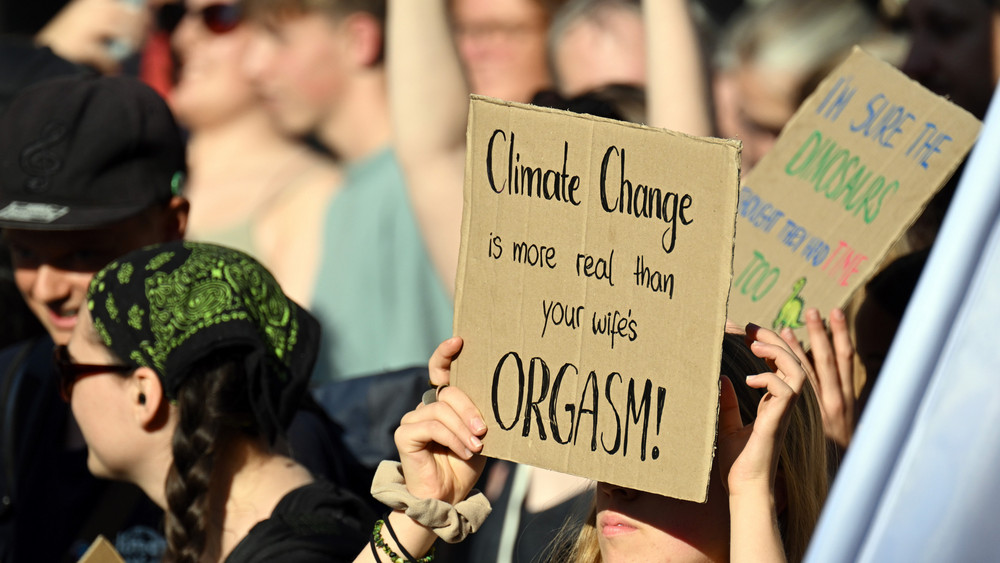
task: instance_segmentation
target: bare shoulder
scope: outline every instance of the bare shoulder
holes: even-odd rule
[[[286,187],[259,216],[258,229],[262,231],[263,238],[270,239],[279,238],[287,234],[297,235],[302,228],[313,228],[325,213],[326,206],[343,183],[343,170],[337,163],[321,155],[309,155],[308,159],[294,178],[290,178]]]

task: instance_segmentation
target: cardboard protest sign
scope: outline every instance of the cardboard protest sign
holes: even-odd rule
[[[956,169],[976,139],[981,124],[971,114],[923,88],[889,65],[855,47],[849,58],[822,81],[782,132],[774,147],[745,178],[741,189],[729,317],[739,324],[751,322],[777,330],[785,326],[796,330],[798,338],[806,340],[803,312],[806,307],[817,307],[824,316],[833,307],[844,307],[854,291],[872,276],[892,246]]]
[[[115,549],[113,545],[103,535],[99,535],[89,547],[79,560],[79,563],[125,563],[125,561]]]
[[[455,333],[465,339],[463,351],[453,366],[452,381],[468,393],[489,425],[484,454],[684,499],[705,501],[715,441],[722,336],[730,282],[739,172],[739,142],[696,138],[668,131],[534,107],[473,97],[470,109],[461,249],[456,294]]]

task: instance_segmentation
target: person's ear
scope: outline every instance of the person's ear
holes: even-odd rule
[[[165,396],[162,384],[154,369],[146,367],[138,367],[132,375],[133,384],[131,391],[131,399],[136,420],[144,429],[151,430],[161,427],[165,419],[168,403]]]
[[[165,226],[164,241],[180,240],[184,238],[188,222],[189,208],[189,203],[187,199],[181,196],[173,196],[167,205]]]
[[[370,14],[363,12],[356,12],[346,17],[343,24],[345,30],[350,38],[351,54],[354,64],[359,67],[368,68],[375,66],[381,62],[382,57],[384,37],[382,25],[377,19]]]

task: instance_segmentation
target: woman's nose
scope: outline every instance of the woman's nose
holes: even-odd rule
[[[625,499],[633,499],[638,495],[638,491],[633,489],[609,483],[602,482],[598,484],[598,491],[602,494],[609,496],[619,496]]]

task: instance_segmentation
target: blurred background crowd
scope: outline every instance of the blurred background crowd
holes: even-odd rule
[[[181,194],[190,205],[183,237],[237,248],[258,258],[275,276],[289,296],[313,313],[324,326],[320,352],[310,388],[318,413],[328,418],[352,470],[369,477],[379,460],[396,456],[391,433],[427,386],[427,357],[452,333],[452,300],[459,252],[468,93],[472,93],[742,141],[744,174],[768,152],[786,123],[819,82],[858,45],[982,119],[1000,71],[1000,6],[995,0],[242,0],[36,0],[28,3],[5,0],[0,6],[0,110],[29,85],[60,76],[98,74],[135,76],[165,98],[185,136],[187,169]],[[837,397],[819,397],[832,452],[844,451],[954,192],[954,180],[942,189],[893,250],[890,258],[845,311],[830,313],[828,349],[857,351],[835,376],[849,382]],[[590,484],[585,480],[502,462],[490,462],[482,484],[496,514],[474,538],[438,556],[470,561],[529,560],[549,545]],[[16,269],[36,252],[30,245],[4,237],[0,255],[0,348],[48,335],[57,345],[65,335],[51,317],[69,314],[73,282],[59,279],[59,270],[86,273],[87,268],[57,267],[42,281],[19,276]],[[805,318],[818,327],[829,312],[811,312]]]

